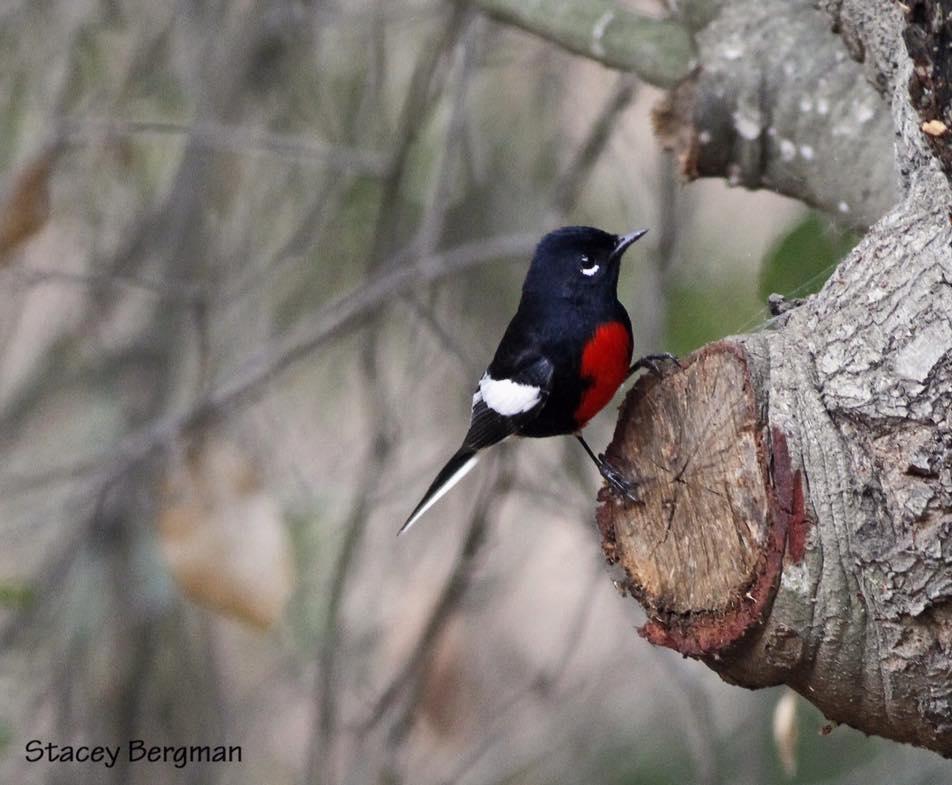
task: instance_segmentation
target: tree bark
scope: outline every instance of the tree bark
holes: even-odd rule
[[[949,84],[952,1],[920,0],[901,6],[888,0],[682,0],[677,5],[680,23],[693,32],[699,67],[669,93],[655,115],[660,140],[677,151],[687,177],[716,176],[747,187],[768,188],[818,206],[868,232],[819,294],[750,335],[730,337],[701,349],[663,379],[643,378],[628,392],[608,454],[609,460],[641,482],[643,504],[631,504],[603,488],[597,516],[606,557],[624,570],[626,587],[648,612],[643,637],[703,661],[730,682],[752,688],[788,683],[831,719],[952,757],[952,260]]]
[[[689,31],[673,20],[658,20],[620,7],[611,0],[590,0],[586,2],[566,3],[561,0],[540,0],[530,3],[519,0],[473,0],[473,4],[497,20],[528,30],[569,50],[601,62],[610,67],[633,71],[646,82],[661,87],[672,87],[689,74],[695,65],[694,52]]]
[[[643,482],[644,505],[631,505],[603,490],[598,515],[606,556],[624,569],[628,586],[650,615],[640,633],[650,641],[702,660],[730,682],[753,688],[786,683],[836,721],[952,756],[952,366],[952,194],[935,138],[922,130],[920,110],[937,114],[934,103],[910,101],[909,85],[942,78],[913,70],[901,39],[913,22],[922,30],[947,29],[913,9],[907,22],[890,3],[865,4],[864,15],[843,19],[851,4],[841,3],[835,21],[864,55],[867,72],[891,104],[899,201],[868,233],[815,298],[774,320],[762,333],[732,337],[701,349],[665,379],[641,379],[627,397],[607,456]],[[835,149],[844,96],[826,124],[794,118],[781,107],[819,92],[779,81],[769,111],[791,119],[790,130],[780,132],[799,148],[805,135],[832,176],[815,178],[804,168],[785,190],[782,152],[761,118],[744,133],[746,97],[755,70],[736,74],[727,65],[698,75],[669,98],[665,111],[677,121],[687,174],[726,174],[740,165],[745,183],[791,192],[816,205],[851,199],[868,218],[876,215],[883,193],[861,193],[872,178],[885,178],[886,166],[869,169],[859,138],[855,157]],[[741,1],[728,8],[698,39],[702,62],[723,62],[725,47],[744,39],[737,61],[748,56],[759,65],[767,96],[773,90],[771,57],[797,64],[796,49],[782,49],[781,39],[800,40],[821,14],[800,2],[784,22]],[[850,95],[866,91],[875,100],[873,86],[851,87]],[[848,82],[835,68],[824,78]],[[763,36],[753,36],[754,23],[763,25]],[[697,142],[706,131],[708,149]]]
[[[893,125],[887,107],[876,87],[864,78],[863,66],[852,60],[841,40],[830,32],[830,17],[815,9],[812,0],[738,0],[724,7],[719,16],[696,34],[700,65],[693,75],[674,89],[654,114],[661,143],[679,153],[683,173],[690,177],[726,177],[732,184],[772,190],[826,210],[848,225],[864,230],[896,203],[897,177],[893,154]]]

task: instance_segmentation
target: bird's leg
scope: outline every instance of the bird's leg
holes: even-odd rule
[[[601,475],[613,489],[635,504],[641,502],[635,491],[636,483],[626,478],[602,456],[596,456],[580,433],[575,433],[575,437],[583,447],[588,455],[598,468]]]
[[[630,368],[627,375],[629,377],[639,370],[643,368],[648,370],[659,378],[663,375],[658,365],[659,362],[668,361],[675,363],[679,368],[683,368],[677,357],[673,354],[669,353],[659,353],[644,356],[637,360]]]

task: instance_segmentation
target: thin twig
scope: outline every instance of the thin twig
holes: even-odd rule
[[[464,138],[467,96],[477,58],[477,48],[484,34],[482,19],[467,25],[457,49],[455,87],[440,154],[434,167],[436,172],[422,219],[411,247],[420,255],[431,254],[438,246],[445,222],[454,175],[458,170],[458,153]],[[431,306],[423,301],[421,293],[412,290],[402,298],[451,355],[457,359],[463,370],[470,371],[473,366],[461,344],[443,327]]]
[[[336,758],[337,697],[336,664],[340,648],[336,632],[339,610],[367,523],[367,506],[374,486],[378,483],[390,451],[388,402],[379,383],[378,320],[371,317],[367,344],[361,356],[365,388],[374,399],[369,408],[376,424],[375,471],[364,475],[367,486],[357,501],[346,530],[345,541],[336,565],[332,596],[325,625],[325,636],[318,654],[319,669],[316,687],[317,723],[311,736],[305,774],[307,784],[318,780],[324,785],[337,783]],[[435,47],[425,47],[417,61],[401,114],[402,119],[395,147],[382,188],[368,271],[368,276],[380,276],[381,269],[399,272],[408,268],[409,263],[384,268],[394,245],[402,189],[409,155],[425,116],[438,96],[444,80],[437,68],[445,50],[452,47],[460,31],[462,12],[457,5],[451,12]]]
[[[390,727],[387,736],[387,758],[394,762],[402,745],[415,723],[417,711],[426,685],[426,674],[437,642],[456,613],[472,581],[476,559],[491,524],[493,507],[505,499],[511,479],[511,471],[504,465],[499,467],[496,476],[473,510],[462,549],[437,601],[434,606],[409,657],[380,698],[375,709],[382,715],[401,693],[408,693],[404,703]],[[396,767],[393,762],[388,768],[395,771]],[[366,729],[374,726],[372,721]]]
[[[426,660],[430,656],[432,648],[468,588],[476,556],[485,538],[490,518],[489,514],[494,501],[505,496],[511,486],[511,474],[501,467],[496,478],[486,493],[480,494],[479,499],[470,516],[463,545],[459,555],[408,657],[392,678],[369,711],[366,719],[360,726],[360,731],[366,733],[378,723],[411,681],[419,675]]]
[[[490,727],[484,731],[478,744],[458,762],[458,764],[448,776],[439,778],[439,783],[458,783],[492,748],[508,729],[507,722],[522,703],[540,692],[549,693],[561,682],[576,651],[583,638],[582,632],[588,621],[590,610],[590,588],[595,585],[595,579],[600,576],[600,571],[596,570],[584,589],[575,610],[570,628],[576,634],[564,638],[563,648],[552,667],[540,669],[536,676],[510,695],[495,711]]]
[[[206,294],[203,286],[187,280],[169,281],[150,280],[128,275],[101,273],[85,273],[33,267],[13,268],[8,272],[18,284],[32,286],[56,282],[77,284],[83,286],[109,286],[145,292],[162,299],[192,303],[203,298]]]
[[[354,503],[343,528],[344,538],[338,553],[330,583],[330,591],[317,660],[318,670],[315,682],[318,713],[315,733],[311,736],[304,783],[337,783],[336,748],[333,737],[336,730],[338,684],[334,682],[337,678],[337,654],[340,648],[340,612],[369,516],[373,488],[379,481],[389,459],[392,445],[381,430],[381,421],[378,421],[377,438],[370,456],[365,459],[363,472],[354,494]],[[374,389],[364,387],[373,398],[380,397]]]
[[[680,190],[674,157],[670,154],[663,153],[658,160],[658,180],[655,192],[656,214],[656,225],[652,230],[653,250],[649,255],[650,267],[645,271],[649,273],[650,296],[642,297],[638,303],[641,324],[640,337],[641,352],[650,351],[661,346],[663,340],[674,276],[674,264],[677,257],[678,241],[683,234],[684,226],[691,221],[692,203]]]
[[[8,474],[0,478],[0,487],[7,495],[35,491],[52,483],[83,479],[93,475],[106,479],[117,476],[184,432],[225,416],[236,408],[254,400],[281,374],[332,339],[355,327],[361,319],[399,293],[423,281],[437,281],[484,263],[508,257],[521,258],[535,247],[535,235],[517,234],[470,242],[402,266],[388,266],[375,279],[322,308],[308,323],[252,354],[228,381],[197,402],[186,412],[167,416],[127,436],[107,452],[83,460],[35,474]]]
[[[425,119],[433,107],[435,95],[443,86],[445,78],[438,67],[446,52],[452,48],[469,14],[463,3],[455,3],[447,22],[435,44],[424,49],[411,77],[409,91],[402,108],[397,134],[398,142],[394,149],[386,178],[382,189],[378,227],[371,253],[372,264],[393,263],[394,259],[387,256],[394,245],[397,227],[402,216],[399,207],[401,201],[399,197],[411,148],[425,126]]]
[[[585,140],[574,155],[571,162],[559,178],[553,190],[551,209],[557,221],[570,212],[576,203],[591,173],[611,138],[623,113],[630,105],[636,93],[638,78],[631,74],[621,74],[617,79],[612,91],[592,125]]]
[[[355,149],[319,141],[309,137],[274,132],[261,129],[253,129],[205,120],[193,123],[181,123],[166,121],[128,120],[99,120],[84,118],[67,120],[64,124],[65,141],[70,144],[87,144],[119,138],[154,136],[162,137],[182,136],[207,148],[249,155],[253,153],[268,154],[290,159],[296,162],[314,161],[330,168],[381,177],[387,170],[388,160],[386,156],[378,152]]]
[[[289,263],[300,260],[313,249],[319,247],[321,236],[328,223],[327,218],[353,181],[352,177],[344,175],[327,179],[317,191],[309,207],[304,210],[297,227],[290,235],[285,243],[263,264],[251,266],[232,283],[227,285],[222,293],[216,296],[214,304],[218,309],[241,303],[246,296],[257,291],[268,280],[274,280]]]
[[[437,249],[445,221],[445,216],[450,200],[450,195],[457,166],[457,154],[464,136],[464,128],[466,117],[466,104],[477,55],[477,46],[484,25],[471,23],[466,25],[457,50],[456,62],[454,66],[455,80],[443,141],[434,168],[436,173],[416,238],[419,251],[425,254]]]
[[[419,297],[411,294],[402,300],[437,339],[447,354],[456,360],[461,370],[469,372],[475,367],[476,363],[470,353],[454,335],[442,325],[430,304],[422,302]]]
[[[549,691],[561,681],[585,637],[585,630],[591,618],[591,600],[596,587],[603,577],[603,566],[599,563],[592,571],[578,598],[577,603],[564,639],[566,643],[544,681],[540,679],[539,684]]]

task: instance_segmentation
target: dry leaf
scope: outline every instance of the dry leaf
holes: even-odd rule
[[[167,470],[157,520],[160,547],[170,572],[184,594],[196,603],[261,627],[268,627],[278,620],[293,589],[294,569],[290,543],[277,502],[260,487],[254,467],[235,445],[219,440],[207,439],[189,455],[174,461]]]
[[[467,676],[464,657],[465,651],[464,635],[458,618],[453,618],[449,623],[431,651],[421,685],[420,702],[420,714],[432,731],[443,739],[464,734],[472,717],[472,707],[479,700]]]
[[[791,778],[796,774],[797,766],[796,748],[798,739],[797,714],[798,701],[796,693],[787,688],[776,704],[773,717],[773,733],[774,741],[781,764],[787,777]]]
[[[14,174],[0,205],[0,258],[4,257],[39,231],[49,219],[50,209],[49,181],[54,161],[58,154],[57,149],[50,147]]]
[[[935,119],[925,122],[921,126],[922,131],[932,136],[940,136],[948,130],[946,125],[942,121]]]

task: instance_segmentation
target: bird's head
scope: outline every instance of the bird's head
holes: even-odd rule
[[[592,227],[571,226],[558,229],[544,236],[537,246],[523,289],[525,293],[537,296],[562,297],[585,296],[586,291],[614,296],[616,292],[621,258],[629,246],[646,234],[647,230],[643,229],[623,235],[616,235]]]

